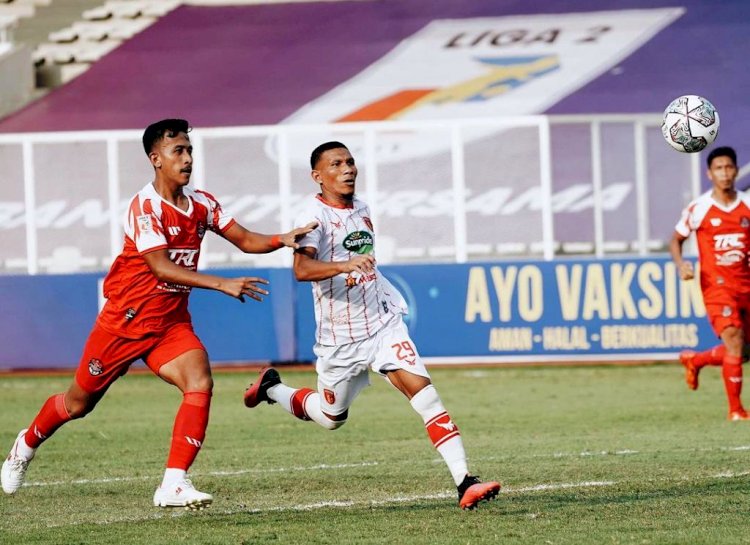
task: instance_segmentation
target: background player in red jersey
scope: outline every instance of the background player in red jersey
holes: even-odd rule
[[[193,164],[188,121],[168,118],[148,126],[143,135],[144,149],[154,169],[155,177],[132,200],[126,214],[124,248],[112,265],[104,281],[105,306],[100,313],[88,338],[74,379],[67,391],[50,397],[27,429],[21,430],[2,468],[2,488],[11,495],[22,485],[28,465],[40,444],[68,421],[83,417],[93,409],[111,384],[128,370],[133,362],[141,358],[156,375],[183,391],[183,401],[177,413],[164,478],[153,499],[154,505],[164,507],[184,506],[195,510],[212,503],[212,495],[197,491],[187,477],[187,472],[202,446],[208,421],[213,382],[206,350],[193,331],[187,307],[189,293],[193,287],[217,290],[241,301],[246,297],[260,301],[268,292],[260,286],[269,282],[257,277],[226,278],[197,272],[200,244],[207,230],[215,232],[246,253],[268,253],[284,246],[298,248],[297,241],[315,227],[315,223],[281,235],[264,235],[248,231],[224,212],[212,195],[188,187]]]
[[[337,429],[346,422],[350,405],[361,390],[369,384],[368,371],[372,369],[405,395],[412,407],[422,418],[429,437],[449,468],[458,490],[459,504],[462,509],[473,509],[481,501],[494,498],[501,488],[498,482],[482,482],[468,471],[467,462],[460,432],[447,412],[402,319],[407,307],[403,297],[378,270],[374,253],[375,237],[368,206],[354,196],[357,168],[348,148],[338,142],[329,142],[317,147],[311,154],[312,177],[320,186],[321,193],[310,199],[306,210],[298,220],[299,224],[317,224],[316,228],[299,241],[300,248],[295,252],[294,270],[297,280],[311,282],[317,323],[315,353],[317,357],[318,392],[306,388],[294,389],[282,383],[277,370],[270,368],[262,370],[259,379],[245,394],[245,406],[255,407],[262,401],[276,403],[298,418],[312,421],[329,430]]]
[[[686,370],[686,381],[691,389],[698,388],[698,374],[703,365],[720,364],[728,399],[730,420],[746,420],[750,419],[741,402],[743,348],[750,329],[750,197],[736,190],[735,183],[738,171],[735,151],[729,147],[720,147],[712,150],[707,159],[707,174],[712,183],[712,189],[691,202],[683,212],[670,243],[670,252],[683,280],[693,279],[694,273],[692,262],[683,260],[682,245],[692,231],[696,234],[700,268],[700,283],[708,318],[714,331],[722,339],[722,346],[702,353],[683,352],[680,359]]]

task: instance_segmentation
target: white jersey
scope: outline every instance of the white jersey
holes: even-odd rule
[[[378,270],[377,265],[373,271],[365,275],[357,273],[343,273],[328,279],[312,283],[317,328],[316,340],[319,345],[338,346],[363,340],[372,336],[395,314],[405,314],[407,310],[404,298]],[[355,254],[374,254],[374,231],[368,207],[364,202],[354,198],[353,208],[339,208],[326,203],[319,196],[313,198],[297,220],[296,225],[303,226],[316,220],[319,226],[299,241],[300,248],[309,247],[316,249],[318,260],[328,262],[347,261]]]

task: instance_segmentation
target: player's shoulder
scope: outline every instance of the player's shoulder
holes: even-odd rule
[[[137,215],[158,213],[161,209],[161,200],[152,183],[148,183],[133,195],[130,202],[130,209]]]
[[[738,190],[737,194],[740,201],[743,205],[749,209],[750,209],[750,193],[744,190]]]
[[[189,186],[187,186],[182,190],[186,196],[191,197],[195,201],[208,205],[213,204],[218,204],[218,202],[214,195],[207,191],[201,189],[197,189]]]

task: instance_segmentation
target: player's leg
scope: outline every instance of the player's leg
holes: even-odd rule
[[[308,388],[295,389],[283,383],[277,371],[271,367],[261,370],[259,377],[247,390],[244,397],[244,404],[250,408],[256,407],[260,402],[276,403],[289,413],[302,420],[310,420],[329,430],[337,429],[346,423],[348,416],[348,409],[360,391],[369,385],[368,368],[363,362],[357,363],[357,354],[361,352],[362,342],[340,347],[315,346],[315,352],[318,357],[316,368],[318,375],[318,392]]]
[[[742,366],[744,342],[744,337],[743,330],[734,326],[729,326],[724,329],[721,334],[722,341],[726,347],[726,352],[723,359],[722,368],[722,373],[729,406],[729,420],[746,420],[750,419],[741,402],[741,394],[743,378]]]
[[[47,399],[30,425],[19,433],[13,446],[0,471],[0,478],[4,492],[11,494],[17,491],[23,483],[28,466],[38,447],[68,421],[82,417],[91,412],[111,384],[126,371],[139,348],[133,343],[114,336],[95,325],[85,345],[74,379],[66,392],[54,394]],[[111,362],[105,365],[102,361]]]
[[[685,350],[680,353],[679,358],[681,363],[685,369],[685,380],[690,390],[697,390],[699,383],[698,377],[701,369],[706,366],[722,366],[723,362],[723,358],[726,352],[726,348],[723,343],[704,351],[698,352],[691,350]]]
[[[183,392],[183,399],[175,417],[171,443],[162,484],[154,494],[154,505],[162,507],[184,507],[188,509],[201,509],[211,504],[213,500],[212,495],[198,491],[187,477],[188,471],[198,454],[204,442],[208,423],[213,384],[209,361],[205,349],[190,327],[186,325],[173,327],[146,359],[147,365],[165,381],[178,387]]]
[[[469,473],[465,451],[460,431],[449,415],[436,390],[402,319],[398,316],[388,324],[377,335],[378,344],[372,358],[372,370],[382,375],[409,399],[411,406],[421,417],[430,440],[445,462],[457,487],[460,508],[473,509],[482,501],[496,497],[500,489],[500,484],[496,482],[481,482],[479,478]]]

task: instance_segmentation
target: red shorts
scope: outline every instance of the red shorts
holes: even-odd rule
[[[131,364],[142,358],[147,366],[158,376],[161,366],[190,350],[196,349],[205,350],[204,346],[194,333],[190,323],[180,323],[169,328],[161,334],[134,340],[120,337],[109,332],[96,323],[89,336],[83,351],[75,377],[77,384],[88,393],[96,393],[105,389],[118,378],[126,373]]]
[[[730,303],[710,304],[705,305],[708,319],[717,337],[721,337],[721,333],[728,327],[736,327],[743,330],[746,341],[750,338],[750,299],[743,297]]]

